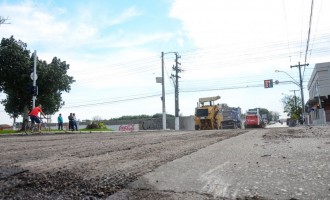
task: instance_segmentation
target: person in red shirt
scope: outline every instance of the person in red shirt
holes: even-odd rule
[[[38,125],[39,131],[41,131],[41,125],[40,120],[38,116],[39,116],[39,112],[40,113],[45,117],[45,115],[42,110],[42,107],[39,103],[39,106],[38,106],[33,109],[32,110],[29,114],[31,121],[37,123]]]

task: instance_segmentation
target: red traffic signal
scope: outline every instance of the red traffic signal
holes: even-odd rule
[[[267,80],[264,80],[264,88],[273,88],[273,80],[271,79]]]

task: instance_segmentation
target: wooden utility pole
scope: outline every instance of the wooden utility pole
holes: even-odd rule
[[[304,98],[303,86],[302,81],[303,83],[301,72],[301,67],[310,65],[308,63],[306,64],[301,65],[299,61],[298,64],[298,65],[289,66],[292,68],[294,67],[298,67],[299,71],[300,80],[300,84],[299,84],[301,92],[302,108],[302,112],[303,116],[305,115],[305,111]]]
[[[179,110],[180,112],[179,105],[179,88],[178,79],[182,77],[178,76],[178,74],[182,71],[178,66],[182,64],[178,62],[178,59],[182,57],[177,54],[179,53],[175,53],[176,58],[175,59],[175,66],[173,66],[173,70],[175,71],[175,75],[172,74],[171,77],[174,78],[175,78],[175,130],[179,130]]]

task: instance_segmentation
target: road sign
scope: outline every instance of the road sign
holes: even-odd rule
[[[162,83],[162,77],[156,77],[156,83]]]

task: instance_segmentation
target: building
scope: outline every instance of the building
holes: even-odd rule
[[[308,83],[309,99],[306,104],[307,109],[308,113],[309,111],[310,123],[314,125],[321,124],[330,124],[330,62],[325,63],[319,63],[315,65],[313,72]]]
[[[5,124],[0,124],[0,131],[5,130],[12,130],[13,127],[9,125]]]

